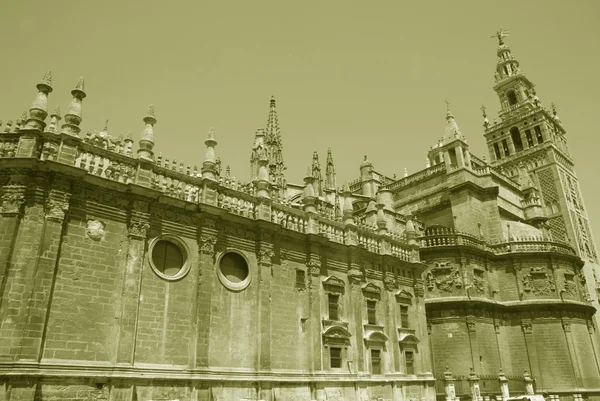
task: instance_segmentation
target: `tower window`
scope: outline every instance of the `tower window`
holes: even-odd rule
[[[373,349],[371,351],[371,373],[374,374],[381,374],[381,350]]]
[[[537,140],[539,144],[543,143],[543,137],[542,135],[540,125],[534,127],[534,128]]]
[[[330,347],[330,367],[333,368],[341,368],[342,364],[341,352],[341,348],[334,347]]]
[[[519,152],[523,150],[523,145],[520,133],[518,128],[517,127],[513,127],[510,131],[511,136],[515,149],[516,152]]]
[[[526,135],[527,143],[528,143],[528,147],[532,147],[534,146],[534,142],[532,137],[531,130],[530,131],[529,129],[525,131]]]
[[[505,156],[509,156],[510,154],[509,147],[508,149],[508,144],[506,140],[502,140],[503,149]]]
[[[410,327],[409,316],[409,310],[408,306],[400,306],[400,323],[402,328],[408,328]]]
[[[376,323],[376,301],[367,301],[367,310],[368,324],[372,324],[375,325]]]
[[[494,143],[493,146],[495,155],[497,160],[501,159],[501,155],[498,143]]]
[[[339,318],[339,308],[338,304],[339,300],[339,295],[333,294],[329,294],[328,297],[328,304],[329,320],[332,320],[337,321]]]
[[[507,94],[508,101],[511,106],[517,103],[517,98],[515,92],[511,90]]]
[[[405,360],[406,374],[409,375],[413,375],[414,373],[414,352],[412,351],[406,351],[404,352]]]

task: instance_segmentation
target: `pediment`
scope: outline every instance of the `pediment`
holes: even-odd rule
[[[401,290],[401,291],[396,294],[396,298],[397,302],[401,303],[405,303],[409,304],[412,303],[413,294],[408,291],[404,289]]]
[[[379,331],[370,331],[365,334],[364,338],[367,342],[376,343],[384,343],[388,341],[389,339],[383,332]]]
[[[328,277],[324,278],[322,282],[324,287],[325,288],[331,291],[342,292],[344,292],[345,286],[345,282],[340,278],[336,276],[333,275]]]
[[[328,327],[322,334],[323,336],[324,337],[328,339],[336,339],[349,340],[352,335],[351,334],[345,327],[338,325]]]
[[[362,290],[365,296],[373,298],[377,298],[379,299],[381,295],[381,288],[375,284],[371,282],[366,283],[363,287],[362,285]]]
[[[420,343],[420,341],[414,334],[408,333],[400,333],[399,336],[399,343],[402,344],[416,344]]]

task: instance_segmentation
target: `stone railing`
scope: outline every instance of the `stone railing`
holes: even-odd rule
[[[154,161],[137,159],[132,150],[132,139],[120,139],[115,141],[107,135],[91,134],[84,138],[50,132],[27,131],[0,134],[0,159],[11,158],[29,158],[66,164],[85,171],[89,175],[124,184],[134,184],[150,188],[166,196],[186,202],[212,205],[233,214],[252,219],[269,220],[287,230],[303,233],[317,234],[334,243],[358,246],[370,252],[391,254],[403,260],[418,262],[418,252],[407,244],[406,236],[396,233],[380,234],[376,226],[358,223],[349,226],[332,217],[329,211],[317,209],[316,215],[311,215],[296,207],[291,207],[287,199],[279,199],[276,193],[271,194],[271,199],[267,200],[256,197],[254,186],[236,181],[227,170],[225,174],[217,174],[217,179],[202,178],[198,168],[165,158],[159,153]],[[441,166],[436,166],[428,175],[441,170]]]
[[[444,163],[440,163],[429,168],[403,178],[399,180],[389,184],[386,188],[391,190],[395,190],[414,183],[425,180],[431,177],[436,175],[440,175],[446,172],[446,168]]]
[[[478,248],[482,250],[496,254],[515,253],[544,252],[555,252],[575,256],[576,252],[570,245],[561,242],[545,239],[541,237],[513,237],[509,240],[504,240],[494,243],[485,240],[479,236],[442,227],[427,229],[426,234],[419,238],[421,248],[444,247],[467,246]]]

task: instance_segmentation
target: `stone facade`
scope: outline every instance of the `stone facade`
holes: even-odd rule
[[[154,153],[155,108],[149,107],[136,153],[131,138],[114,138],[107,129],[80,136],[81,108],[86,96],[83,79],[78,82],[62,126],[60,111],[46,112],[52,76],[45,75],[29,112],[0,135],[0,400],[271,400],[454,400],[455,396],[480,398],[540,391],[565,399],[600,398],[600,376],[596,311],[595,279],[588,266],[595,261],[595,248],[558,120],[532,98],[530,102],[519,98],[502,111],[503,124],[484,123],[493,163],[471,156],[467,143],[448,107],[445,135],[429,153],[427,169],[398,180],[377,172],[365,156],[358,179],[338,189],[331,151],[323,172],[316,153],[302,185],[287,182],[275,100],[271,99],[267,128],[257,131],[250,159],[251,183],[237,182],[217,156],[215,131],[209,131],[204,161],[199,169]],[[495,145],[519,118],[537,113],[553,123],[554,135],[545,133],[529,152],[513,144],[496,159]],[[499,33],[498,94],[514,83],[528,84]],[[570,169],[557,168],[568,161]]]

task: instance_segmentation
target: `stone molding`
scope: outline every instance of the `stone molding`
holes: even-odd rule
[[[70,194],[66,192],[57,190],[51,190],[49,193],[45,203],[45,216],[47,220],[59,222],[63,222],[69,208]]]
[[[4,216],[12,216],[17,215],[21,213],[22,207],[25,202],[26,196],[26,192],[27,188],[25,186],[17,185],[8,185],[3,188],[2,202],[0,210],[0,214]]]

